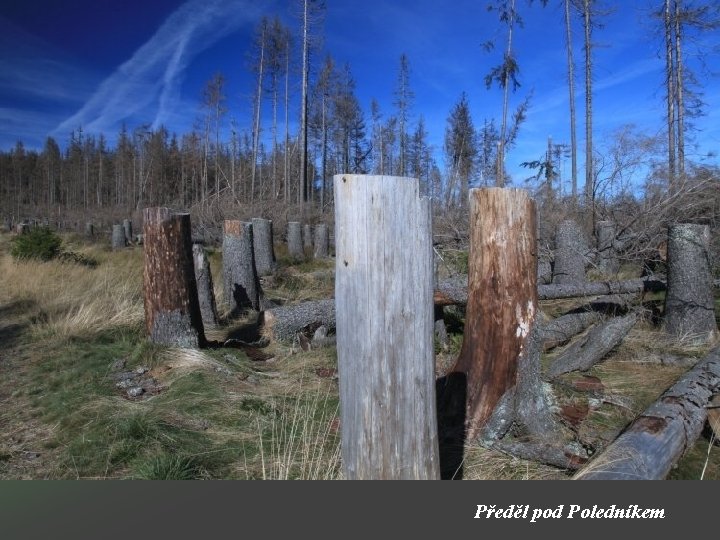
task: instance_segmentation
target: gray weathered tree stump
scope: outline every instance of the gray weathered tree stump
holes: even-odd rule
[[[125,232],[122,224],[114,224],[113,226],[111,244],[113,250],[125,248],[126,242]]]
[[[470,189],[470,237],[468,291],[464,337],[460,355],[452,371],[464,374],[467,382],[466,426],[469,440],[477,436],[503,395],[516,384],[520,354],[529,349],[529,337],[534,326],[538,309],[537,294],[536,221],[535,203],[524,190],[499,188]]]
[[[341,435],[344,473],[347,479],[438,479],[440,474],[435,391],[433,336],[433,263],[430,200],[420,197],[417,179],[383,176],[335,175],[334,184],[337,240],[336,271],[337,343],[341,410]]]
[[[303,242],[303,246],[308,252],[312,251],[313,247],[313,241],[312,226],[309,224],[304,224],[302,230]]]
[[[610,221],[597,221],[595,230],[597,241],[598,258],[597,263],[599,269],[606,274],[616,274],[620,268],[620,262],[618,258],[615,245],[616,227],[614,222]]]
[[[126,245],[132,245],[133,241],[132,223],[130,219],[125,219],[122,224],[125,237]]]
[[[27,234],[29,233],[30,229],[30,225],[27,223],[18,223],[16,226],[16,234],[20,235]]]
[[[169,208],[147,208],[143,211],[145,244],[144,285],[144,298],[146,329],[149,338],[152,342],[164,345],[191,348],[196,348],[205,344],[205,339],[199,304],[193,264],[192,249],[190,235],[191,227],[189,214],[175,214]]]
[[[253,238],[253,228],[251,223],[237,220],[225,220],[224,225],[223,248],[223,271],[224,301],[235,315],[249,309],[260,310],[260,286],[254,261]]]
[[[288,230],[287,234],[288,252],[291,257],[295,259],[303,259],[305,256],[303,248],[302,231],[302,227],[300,222],[288,222]]]
[[[272,221],[261,218],[252,218],[253,232],[253,246],[256,268],[258,276],[265,276],[270,275],[274,272],[275,266],[275,255],[274,250]]]
[[[327,258],[329,255],[329,232],[327,224],[321,223],[315,226],[314,237],[314,258]]]
[[[709,257],[710,231],[708,225],[686,224],[678,224],[669,228],[668,237],[668,285],[665,303],[665,328],[667,332],[678,337],[694,338],[700,341],[710,340],[718,330],[715,319],[713,289],[713,279],[711,274]]]
[[[94,226],[92,222],[87,222],[85,225],[85,236],[88,238],[93,238],[94,236]]]
[[[197,287],[200,310],[204,327],[206,329],[217,327],[218,323],[218,318],[214,290],[213,281],[208,258],[204,248],[201,243],[194,243],[192,247],[194,268]]]
[[[556,243],[553,272],[553,283],[576,283],[585,281],[585,269],[588,246],[583,232],[579,225],[573,220],[565,220],[558,225],[555,239]]]

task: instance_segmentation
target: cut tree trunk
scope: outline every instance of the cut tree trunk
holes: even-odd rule
[[[263,311],[260,316],[260,325],[263,336],[272,339],[282,341],[292,341],[296,338],[298,333],[302,333],[307,337],[312,337],[316,329],[323,326],[330,330],[334,330],[336,325],[335,300],[325,300],[305,302],[289,306],[284,306]]]
[[[94,226],[92,222],[87,222],[85,225],[85,236],[88,238],[93,238],[94,236]]]
[[[302,230],[300,222],[288,222],[288,231],[287,235],[288,251],[289,255],[293,258],[299,260],[305,257],[302,240]]]
[[[519,357],[527,345],[528,337],[534,325],[537,311],[536,214],[534,202],[524,190],[498,188],[470,189],[470,235],[468,299],[463,342],[459,357],[451,372],[465,374],[467,382],[467,401],[466,422],[469,439],[475,438],[506,391],[516,384]]]
[[[27,234],[29,233],[30,229],[30,225],[26,223],[20,223],[16,225],[16,234],[20,235]]]
[[[329,233],[327,224],[322,223],[315,226],[314,239],[314,258],[327,258],[329,255]]]
[[[125,232],[122,224],[114,224],[112,232],[112,249],[123,249],[126,245],[126,241]]]
[[[310,252],[313,248],[313,241],[312,228],[310,224],[304,224],[302,229],[303,247]]]
[[[576,313],[570,313],[556,318],[544,326],[543,331],[543,349],[546,351],[563,344],[589,327],[593,324],[601,321],[604,317],[602,313],[590,310]]]
[[[548,284],[552,282],[552,264],[548,261],[538,261],[538,284]]]
[[[125,239],[126,245],[130,245],[133,243],[132,222],[128,218],[123,221],[123,228]]]
[[[616,227],[614,222],[610,221],[598,221],[595,229],[597,241],[598,258],[597,263],[599,269],[606,274],[616,274],[620,268],[620,262],[618,258],[615,246]]]
[[[234,220],[225,220],[224,225],[223,248],[223,271],[224,301],[229,307],[233,315],[238,315],[249,309],[260,310],[260,286],[255,267],[253,248],[253,231],[251,223]]]
[[[431,200],[420,197],[417,179],[383,176],[335,175],[334,183],[337,250],[336,263],[337,347],[340,397],[342,454],[345,477],[349,479],[440,479],[438,433],[436,409],[433,334],[433,273]]]
[[[209,262],[204,247],[196,242],[193,246],[193,258],[195,275],[198,293],[198,298],[203,324],[205,329],[214,328],[218,326],[218,318],[212,277]]]
[[[713,289],[713,280],[710,268],[710,230],[707,225],[679,224],[669,228],[668,239],[668,286],[665,304],[665,328],[668,333],[680,338],[691,338],[702,342],[712,340],[718,329],[715,319]]]
[[[274,272],[275,266],[275,260],[272,221],[260,218],[252,218],[253,234],[253,246],[256,268],[258,276],[265,276],[270,275]]]
[[[685,375],[637,418],[626,430],[574,478],[582,480],[643,480],[664,479],[672,467],[686,450],[690,449],[701,433],[707,417],[707,406],[713,394],[720,390],[720,348],[716,348]]]
[[[637,321],[637,316],[633,313],[623,317],[611,319],[594,327],[585,338],[573,344],[557,358],[551,364],[546,373],[547,379],[553,379],[565,373],[578,370],[587,370],[602,359],[621,342]]]
[[[194,272],[191,239],[190,214],[175,214],[169,208],[156,207],[143,209],[145,246],[144,283],[144,298],[146,330],[150,340],[158,344],[188,348],[196,348],[205,344],[205,339]]]
[[[585,269],[588,246],[583,231],[574,220],[565,220],[559,224],[555,237],[556,243],[553,272],[553,283],[561,284],[572,283],[581,283],[585,281]]]

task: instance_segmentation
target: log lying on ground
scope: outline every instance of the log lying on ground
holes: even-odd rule
[[[593,328],[585,338],[573,344],[551,364],[546,373],[546,378],[551,379],[555,378],[562,374],[577,370],[587,370],[599,361],[621,342],[637,321],[637,316],[633,313],[620,318],[614,318]]]
[[[546,351],[562,344],[566,342],[592,325],[603,319],[603,313],[590,310],[576,313],[570,313],[556,318],[544,326],[543,331],[543,349]]]
[[[607,480],[648,480],[665,478],[673,465],[694,443],[701,433],[707,417],[707,405],[712,395],[720,389],[720,347],[718,347],[688,372],[635,420],[623,433],[574,478],[584,480],[594,479]]]
[[[261,313],[259,322],[263,336],[269,338],[281,341],[293,341],[298,333],[307,333],[310,337],[318,327],[324,326],[330,330],[335,329],[336,325],[335,300],[329,300],[311,301],[289,306],[284,306],[267,310]]]

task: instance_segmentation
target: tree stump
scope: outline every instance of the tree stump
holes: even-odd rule
[[[687,224],[678,224],[669,228],[668,237],[668,283],[665,304],[665,330],[675,336],[707,341],[713,338],[718,329],[715,319],[713,291],[713,280],[710,268],[710,230],[707,225]]]
[[[499,188],[470,189],[470,236],[468,292],[464,338],[459,357],[452,371],[465,374],[467,383],[466,422],[468,438],[475,438],[506,391],[515,385],[519,358],[523,351],[528,349],[528,339],[535,322],[537,310],[536,212],[534,202],[524,190]]]
[[[433,334],[433,265],[430,199],[420,198],[417,179],[384,176],[336,175],[334,181],[337,245],[336,268],[337,345],[341,410],[341,436],[344,473],[347,479],[440,479],[435,393]]]
[[[260,286],[255,266],[253,244],[253,230],[252,223],[235,220],[225,220],[224,225],[223,248],[223,269],[224,301],[230,308],[232,315],[238,315],[248,309],[260,310]]]
[[[88,238],[94,238],[94,226],[92,222],[87,222],[85,225],[85,236]]]
[[[124,248],[126,245],[126,241],[125,232],[122,224],[114,224],[113,226],[111,243],[112,245],[112,249],[115,250]]]
[[[126,245],[132,245],[133,241],[132,222],[128,219],[124,219],[122,225],[125,237]]]
[[[156,207],[143,210],[145,243],[144,286],[144,298],[146,330],[150,340],[158,344],[188,348],[196,348],[205,344],[205,339],[197,293],[190,236],[191,226],[189,213],[175,214],[168,208]],[[124,233],[120,225],[119,230]]]
[[[314,243],[314,258],[318,259],[321,258],[327,258],[329,255],[329,233],[327,224],[322,223],[315,226]]]
[[[205,329],[217,327],[218,323],[217,311],[212,276],[208,259],[204,247],[199,243],[194,243],[192,247],[193,253],[193,259],[200,311],[203,323]]]
[[[575,221],[571,220],[565,220],[559,224],[555,237],[556,243],[553,272],[553,283],[563,284],[564,283],[577,283],[585,281],[585,271],[586,257],[588,250],[587,243],[583,231]]]
[[[620,262],[617,256],[615,245],[616,227],[614,222],[610,221],[598,221],[595,230],[597,241],[598,258],[597,263],[599,269],[606,274],[616,274],[620,268]]]
[[[288,252],[291,257],[298,260],[305,258],[303,247],[301,222],[288,222],[288,234],[287,238],[288,246]]]
[[[16,234],[20,235],[27,234],[29,233],[30,229],[30,225],[27,223],[18,223],[16,226]]]
[[[303,230],[302,234],[303,238],[303,246],[308,252],[312,251],[313,247],[313,241],[312,228],[310,224],[303,224]]]
[[[256,268],[258,276],[263,276],[270,275],[274,272],[275,266],[275,255],[274,250],[272,221],[260,218],[252,218],[253,232],[253,246]]]

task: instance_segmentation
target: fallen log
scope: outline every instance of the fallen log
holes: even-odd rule
[[[546,351],[563,344],[589,327],[603,319],[603,314],[596,311],[582,311],[584,312],[571,313],[558,317],[544,326],[542,338],[543,342],[543,349]]]
[[[335,329],[336,323],[335,300],[331,300],[310,301],[288,306],[278,307],[261,312],[259,320],[261,332],[264,337],[281,341],[293,341],[299,332],[311,338],[318,327],[324,326],[330,330]]]
[[[637,321],[637,316],[633,313],[620,318],[614,318],[594,327],[585,338],[573,344],[552,363],[545,374],[547,379],[551,380],[565,373],[578,370],[587,370],[604,357],[621,342]]]
[[[597,479],[606,480],[628,479],[633,480],[664,479],[673,465],[694,443],[701,433],[707,417],[707,405],[712,395],[720,389],[720,346],[712,351],[648,408],[611,444],[574,478],[581,480]]]

